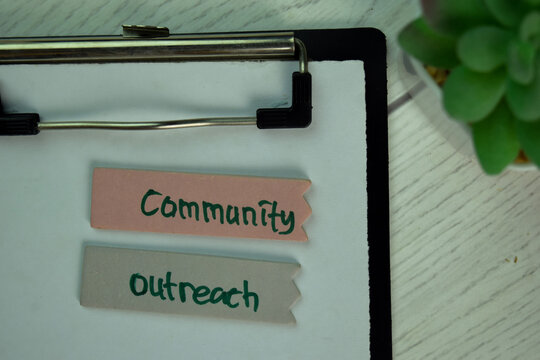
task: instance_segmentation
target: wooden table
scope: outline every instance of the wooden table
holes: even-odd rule
[[[322,2],[313,0],[286,1],[224,0],[204,1],[120,0],[26,0],[20,1],[0,0],[0,35],[4,37],[100,34],[119,34],[122,23],[168,26],[172,33],[212,32],[354,27],[378,27],[388,36],[388,100],[393,110],[389,117],[390,210],[393,337],[394,359],[540,359],[540,190],[540,172],[507,171],[496,177],[485,176],[474,158],[468,137],[453,136],[456,125],[438,121],[443,116],[434,93],[424,89],[411,102],[405,95],[419,80],[407,74],[403,66],[403,54],[396,44],[396,33],[420,12],[418,4],[408,1],[374,1],[343,0]]]

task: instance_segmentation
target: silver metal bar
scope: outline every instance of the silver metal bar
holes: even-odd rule
[[[175,120],[151,122],[54,122],[38,123],[38,128],[40,131],[45,130],[80,129],[121,130],[163,130],[183,128],[209,126],[253,125],[256,125],[256,117],[222,117],[218,118],[204,118],[181,120]]]
[[[294,40],[295,44],[297,47],[299,55],[299,67],[300,73],[307,73],[308,71],[308,63],[307,52],[306,48],[304,44],[300,39],[296,38]]]
[[[0,38],[0,64],[13,63],[59,63],[82,62],[143,61],[175,61],[204,59],[209,60],[217,60],[287,58],[293,58],[295,54],[295,41],[293,32],[280,32],[276,33],[209,34],[205,35],[175,35],[154,38],[111,36],[94,37]]]

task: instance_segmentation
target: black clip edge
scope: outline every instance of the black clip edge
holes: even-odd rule
[[[298,72],[294,72],[292,76],[293,87],[292,96],[292,105],[288,108],[268,108],[258,109],[256,113],[257,121],[257,127],[260,129],[307,128],[311,123],[312,119],[312,87],[311,74],[307,72],[303,73]]]
[[[11,114],[5,113],[2,104],[0,97],[0,135],[14,136],[19,135],[36,135],[39,133],[39,129],[38,124],[40,120],[39,114],[35,113],[29,113]]]

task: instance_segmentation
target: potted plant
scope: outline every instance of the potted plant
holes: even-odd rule
[[[474,144],[479,161],[486,174],[498,174],[522,152],[533,163],[540,167],[540,0],[421,0],[422,16],[410,23],[400,32],[398,40],[403,49],[425,65],[448,70],[448,75],[442,87],[442,99],[445,110],[454,119],[470,126]]]

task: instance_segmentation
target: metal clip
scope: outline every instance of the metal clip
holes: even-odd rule
[[[293,74],[293,93],[292,106],[288,108],[258,109],[255,117],[209,118],[152,122],[53,122],[39,123],[39,114],[12,114],[0,113],[0,135],[33,135],[42,130],[57,129],[91,129],[136,130],[170,129],[199,126],[230,125],[255,125],[259,128],[290,128],[307,127],[311,122],[311,78],[307,66],[308,62],[306,47],[292,32],[279,32],[185,35],[170,35],[168,29],[163,27],[136,25],[123,25],[123,36],[44,38],[24,38],[0,39],[0,64],[14,64],[29,63],[33,64],[52,63],[134,61],[242,60],[249,59],[282,59],[293,58],[298,54],[300,71]],[[20,129],[23,122],[24,131]]]
[[[169,30],[167,27],[163,27],[143,25],[129,25],[125,24],[121,26],[123,31],[122,36],[125,38],[150,38],[169,37]]]

